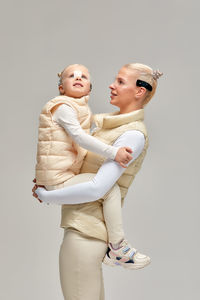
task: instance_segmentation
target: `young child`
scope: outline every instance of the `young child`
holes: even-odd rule
[[[150,260],[147,256],[139,253],[136,249],[131,247],[124,238],[121,217],[121,196],[119,188],[116,183],[109,193],[105,182],[99,178],[104,187],[96,194],[92,188],[88,190],[90,195],[79,195],[74,198],[69,189],[68,200],[64,195],[64,200],[58,201],[59,197],[55,192],[57,188],[61,194],[63,189],[58,188],[69,185],[71,178],[78,174],[84,157],[86,153],[86,149],[99,154],[107,158],[116,160],[121,166],[125,167],[134,158],[129,154],[133,151],[127,147],[120,148],[111,146],[103,143],[89,134],[91,122],[91,113],[87,103],[89,94],[91,89],[90,76],[86,67],[82,65],[71,65],[64,69],[60,76],[59,88],[61,96],[55,98],[49,101],[44,107],[40,116],[39,135],[37,159],[36,172],[36,184],[45,186],[47,190],[45,196],[45,190],[38,188],[35,192],[42,201],[48,203],[69,204],[83,203],[98,200],[100,197],[104,199],[103,210],[110,244],[112,248],[112,255],[123,258],[121,265],[133,269],[141,268],[149,264]],[[102,174],[93,175],[88,173],[88,180],[92,179],[96,180],[96,186],[95,191],[98,190],[98,177],[102,179]],[[124,264],[134,258],[134,264]]]

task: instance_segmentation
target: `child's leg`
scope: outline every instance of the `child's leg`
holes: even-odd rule
[[[150,263],[150,258],[147,256],[138,252],[137,249],[133,248],[124,237],[124,233],[122,224],[121,195],[119,187],[116,183],[111,190],[102,198],[104,199],[103,206],[104,218],[105,220],[109,238],[108,250],[107,251],[103,261],[106,264],[111,266],[120,265],[125,268],[132,269],[138,269],[142,268],[146,266]]]
[[[103,212],[108,234],[108,240],[113,244],[118,244],[123,238],[124,240],[124,232],[122,226],[121,202],[121,195],[119,186],[116,183],[111,190],[105,194],[103,203]],[[74,185],[78,183],[86,182],[92,180],[95,176],[97,174],[91,173],[84,173],[75,176],[65,182],[62,183],[55,186],[46,186],[47,191],[48,190],[53,190],[58,189],[69,186]]]
[[[121,197],[121,193],[118,184],[115,184],[111,190],[103,197],[104,201],[103,202],[103,209],[104,217],[108,233],[109,242],[113,244],[117,244],[121,242],[124,238],[124,234],[122,222],[122,218]]]
[[[107,230],[108,234],[108,241],[112,243],[113,244],[117,244],[122,240],[124,239],[124,233],[122,225],[122,219],[121,198],[121,193],[118,184],[115,184],[110,191],[109,191],[104,195],[103,200],[104,198],[103,205],[103,212]],[[77,183],[86,182],[92,180],[95,176],[97,174],[91,173],[84,173],[75,176],[70,179],[62,184],[62,186],[57,187],[59,188],[69,186]]]

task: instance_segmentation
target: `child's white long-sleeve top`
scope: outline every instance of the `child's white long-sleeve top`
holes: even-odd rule
[[[83,148],[84,148],[92,152],[94,152],[103,156],[114,160],[116,155],[119,148],[120,147],[114,147],[106,144],[100,141],[96,138],[88,134],[82,129],[78,120],[76,111],[71,107],[65,104],[61,104],[54,113],[53,116],[53,120],[63,127],[67,133],[71,136],[73,140]]]
[[[60,189],[51,191],[47,191],[43,188],[39,188],[35,191],[38,196],[43,202],[48,203],[63,205],[64,204],[73,204],[84,203],[94,201],[99,199],[103,197],[111,188],[123,173],[125,169],[116,162],[108,159],[104,163],[100,168],[94,178],[90,181],[74,185]],[[127,166],[132,162],[140,155],[143,150],[145,142],[144,135],[139,131],[135,130],[131,130],[122,134],[115,142],[112,146],[118,147],[127,146],[131,148],[133,152],[132,154],[133,158],[127,165]]]

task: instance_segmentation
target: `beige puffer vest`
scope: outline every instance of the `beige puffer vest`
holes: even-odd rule
[[[39,123],[38,142],[37,153],[36,176],[36,184],[50,186],[59,184],[67,180],[79,172],[83,161],[83,159],[87,152],[86,150],[77,145],[61,126],[54,122],[52,118],[53,113],[59,105],[66,104],[73,108],[77,113],[77,117],[82,128],[88,133],[89,133],[91,125],[91,112],[87,103],[89,98],[88,95],[79,99],[65,96],[58,96],[48,102],[43,108],[39,118]]]
[[[117,182],[120,188],[122,197],[122,205],[125,196],[126,196],[128,189],[134,178],[141,166],[148,147],[148,140],[146,128],[143,122],[144,116],[144,110],[142,109],[129,113],[120,115],[116,112],[109,114],[101,114],[94,117],[96,124],[99,128],[92,134],[106,144],[113,144],[118,137],[128,130],[137,130],[143,132],[145,139],[145,143],[143,151],[134,162],[132,162],[124,172]],[[104,220],[102,206],[102,200],[83,204],[71,205],[62,205],[62,214],[61,227],[66,228],[73,228],[89,236],[101,239],[107,242],[107,233]],[[96,173],[106,158],[91,152],[88,152],[81,168],[81,173]]]

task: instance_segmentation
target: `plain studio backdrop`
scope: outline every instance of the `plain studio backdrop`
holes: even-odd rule
[[[106,299],[169,300],[177,300],[199,299],[199,201],[198,197],[199,175],[199,88],[200,84],[199,79],[199,1],[163,0],[135,1],[129,0],[40,1],[13,1],[2,2],[1,17],[1,119],[1,181],[0,252],[1,277],[0,300],[63,300],[59,281],[58,258],[59,250],[64,231],[60,227],[60,207],[43,205],[33,198],[31,192],[33,184],[37,137],[38,117],[42,106],[50,99],[58,94],[57,87],[58,79],[56,74],[69,64],[82,63],[88,67],[92,76],[93,88],[89,104],[94,112],[109,112],[117,110],[109,104],[109,87],[122,64],[134,62],[141,62],[164,72],[164,76],[159,79],[157,93],[145,109],[145,121],[149,134],[150,146],[141,170],[132,185],[126,198],[123,213],[126,236],[135,247],[152,258],[152,264],[143,270],[131,271],[103,266]]]

